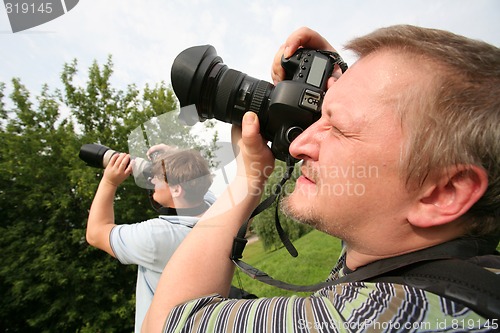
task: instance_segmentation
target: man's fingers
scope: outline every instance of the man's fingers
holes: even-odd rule
[[[259,154],[262,150],[264,143],[260,134],[260,128],[257,115],[253,112],[246,112],[243,118],[242,135],[242,141],[246,149],[249,154]]]

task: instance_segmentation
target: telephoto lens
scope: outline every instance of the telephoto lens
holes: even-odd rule
[[[101,168],[106,168],[112,156],[118,152],[115,151],[105,146],[97,144],[84,144],[81,148],[79,154],[79,158],[84,161],[88,165],[92,167]]]
[[[113,155],[119,153],[105,146],[97,144],[83,144],[79,153],[79,158],[85,162],[89,166],[97,168],[106,168],[110,160]],[[136,157],[131,157],[133,170],[133,174],[136,184],[140,187],[148,189],[154,189],[154,185],[151,182],[154,175],[152,173],[152,162],[142,158]]]

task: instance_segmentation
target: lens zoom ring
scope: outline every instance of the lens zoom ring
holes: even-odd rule
[[[242,77],[241,72],[229,69],[226,72],[220,81],[217,88],[217,92],[215,102],[215,107],[214,114],[223,116],[221,117],[216,117],[216,119],[227,121],[230,121],[231,117],[230,113],[233,107],[233,103],[230,102],[230,100],[232,93],[236,88],[239,84],[238,80],[241,81]]]
[[[253,111],[257,113],[261,110],[263,104],[267,94],[266,93],[270,84],[267,82],[262,80],[260,81],[259,81],[256,87],[250,103],[249,111]]]

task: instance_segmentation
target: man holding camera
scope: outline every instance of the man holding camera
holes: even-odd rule
[[[136,290],[136,304],[135,331],[139,332],[143,319],[150,304],[163,269],[175,250],[198,221],[200,217],[216,199],[208,190],[212,183],[212,179],[207,161],[195,150],[177,150],[163,145],[153,147],[150,151],[162,149],[156,152],[152,164],[152,183],[154,187],[152,198],[158,207],[161,215],[157,218],[134,224],[115,224],[113,203],[117,187],[132,173],[133,163],[129,154],[117,153],[112,156],[106,168],[94,198],[89,214],[86,237],[89,244],[106,252],[117,259],[123,264],[138,264],[138,274]]]
[[[309,297],[281,297],[251,300],[230,300],[226,298],[234,269],[230,256],[234,237],[259,202],[263,187],[274,163],[274,157],[259,133],[259,119],[255,113],[245,113],[241,128],[233,125],[233,142],[239,150],[237,175],[227,191],[210,208],[168,262],[143,326],[143,332],[229,332],[396,331],[412,332],[427,331],[467,331],[490,332],[498,330],[500,311],[491,294],[498,293],[498,276],[500,261],[495,249],[500,239],[500,99],[500,48],[443,31],[409,26],[392,26],[353,40],[346,47],[359,55],[359,60],[341,76],[337,70],[331,79],[322,107],[322,116],[291,143],[290,155],[303,161],[295,189],[283,202],[285,212],[296,219],[343,240],[344,250],[326,285]],[[305,27],[292,33],[275,58],[289,57],[299,46],[333,51],[333,47],[319,34]],[[462,274],[444,281],[444,285],[454,287],[452,280],[466,278],[462,288],[427,289],[441,284],[440,276],[446,276],[441,267],[465,267]],[[373,177],[358,177],[354,174],[332,177],[331,168],[346,168],[352,165],[377,169]],[[333,190],[347,181],[364,186],[362,195],[349,195]],[[277,82],[284,78],[278,59],[273,66],[273,79]],[[417,285],[414,281],[426,282],[433,270],[437,272],[436,282]],[[235,206],[230,193],[242,193]],[[471,289],[486,297],[476,299]],[[419,274],[427,267],[432,267],[431,273]],[[483,285],[494,286],[484,291]]]

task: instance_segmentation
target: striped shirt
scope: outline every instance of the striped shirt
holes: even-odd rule
[[[349,282],[324,288],[307,297],[281,297],[250,299],[228,299],[216,294],[187,302],[174,308],[165,324],[164,332],[253,332],[257,333],[270,332],[493,332],[498,331],[498,322],[485,319],[468,308],[460,304],[426,291],[408,286],[389,283]],[[345,255],[343,255],[331,273],[329,280],[344,276]]]

